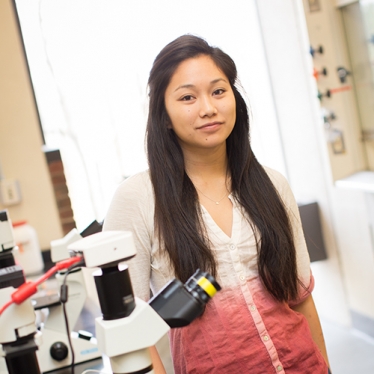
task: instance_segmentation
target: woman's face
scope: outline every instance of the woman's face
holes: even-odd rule
[[[174,131],[183,150],[191,150],[213,148],[224,145],[234,126],[236,118],[236,105],[235,98],[227,77],[217,66],[209,56],[202,55],[195,58],[187,59],[180,64],[173,75],[165,92],[165,106],[171,122],[170,126]]]

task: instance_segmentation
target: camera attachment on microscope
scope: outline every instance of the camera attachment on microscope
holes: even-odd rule
[[[203,314],[205,307],[208,302],[221,288],[213,276],[198,269],[187,281],[185,284],[176,279],[171,280],[160,292],[149,301],[149,305],[158,313],[171,328],[182,327],[189,324],[196,318]]]

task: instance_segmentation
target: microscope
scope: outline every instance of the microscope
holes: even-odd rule
[[[67,248],[75,255],[83,255],[86,268],[100,268],[93,274],[99,299],[102,316],[95,319],[96,335],[100,351],[109,358],[112,372],[118,374],[154,373],[149,347],[153,346],[168,332],[170,328],[186,326],[203,314],[208,301],[221,289],[219,285],[210,274],[197,270],[185,284],[176,279],[171,281],[157,294],[148,303],[134,296],[131,283],[128,266],[122,263],[137,255],[131,232],[120,231],[106,231],[97,233],[70,244]]]
[[[80,266],[97,269],[93,274],[99,299],[102,316],[95,319],[97,345],[102,355],[109,358],[112,371],[117,374],[154,374],[149,347],[154,346],[171,328],[186,326],[204,313],[206,304],[221,288],[210,274],[197,270],[185,284],[176,279],[172,280],[156,295],[148,303],[134,296],[128,268],[123,262],[135,256],[136,251],[131,233],[122,231],[108,231],[96,233],[76,241],[74,240],[68,245],[68,249],[73,256],[56,264],[53,271]],[[23,283],[14,292],[14,287],[3,288],[7,291],[0,293],[0,352],[5,358],[9,374],[40,374],[36,351],[46,343],[36,344],[40,334],[36,331],[34,310],[29,298],[37,289],[37,285],[51,275],[50,269],[40,281]],[[13,243],[8,240],[1,248],[10,250]],[[74,297],[74,293],[69,291],[69,297]],[[19,271],[16,265],[9,265]]]
[[[37,331],[35,323],[35,313],[30,299],[28,299],[18,305],[12,304],[0,314],[0,354],[3,358],[0,363],[0,369],[11,374],[19,374],[23,373],[34,374],[40,374],[40,371],[36,355],[40,333]],[[9,301],[13,292],[25,282],[23,271],[19,265],[16,265],[12,252],[16,246],[14,240],[12,226],[6,210],[0,212],[0,307],[6,305]]]
[[[53,297],[50,297],[49,305],[47,300],[45,305],[39,302],[38,298],[33,300],[37,302],[34,309],[40,309],[47,307],[49,312],[45,322],[41,325],[42,343],[37,352],[37,356],[41,369],[43,373],[69,366],[71,362],[71,356],[63,311],[63,307],[59,300],[59,294],[57,302],[53,302]],[[78,267],[68,274],[66,284],[69,290],[68,300],[66,304],[67,320],[68,318],[70,328],[74,328],[83,309],[87,296],[86,287],[82,268]],[[96,338],[86,331],[71,331],[71,340],[74,353],[74,363],[80,363],[92,360],[101,357],[97,344]],[[94,233],[101,231],[102,227],[97,221],[93,221],[85,230],[79,233],[77,229],[72,229],[64,238],[51,241],[51,257],[53,262],[57,263],[70,257],[67,247],[72,243]],[[61,271],[56,274],[56,278],[59,288],[63,281],[66,271]]]
[[[14,330],[18,335],[18,324],[30,323],[34,332],[38,338],[35,347],[36,355],[35,362],[39,362],[40,372],[46,373],[64,367],[69,366],[71,362],[71,353],[68,347],[68,340],[60,296],[56,294],[42,297],[34,296],[20,305],[12,305],[12,313],[6,312],[0,319],[0,330],[5,333],[9,325],[14,324],[16,320],[15,316],[18,315],[20,320]],[[12,231],[12,226],[6,212],[0,212],[0,243],[4,242],[0,256],[0,276],[1,288],[12,279],[11,287],[3,291],[4,297],[0,299],[0,306],[10,299],[10,295],[20,286],[26,281],[21,267],[15,264],[11,251],[15,246]],[[86,289],[81,267],[75,269],[68,277],[66,282],[69,288],[69,302],[65,305],[70,326],[74,327],[82,311],[86,298]],[[75,363],[80,363],[101,357],[96,340],[90,333],[83,331],[71,331],[71,339],[75,357]],[[51,242],[51,249],[52,261],[56,263],[70,258],[67,246],[73,242],[93,233],[101,231],[102,226],[95,221],[80,234],[75,228],[63,238]],[[46,321],[39,326],[35,325],[35,310],[48,308],[48,315]],[[10,365],[5,366],[5,360],[0,360],[0,374],[8,374]],[[61,284],[67,270],[61,269],[56,275],[57,284]],[[28,368],[28,363],[24,371],[16,370],[15,373],[32,373]],[[0,342],[6,342],[10,340],[8,336],[2,339],[0,334]],[[6,319],[7,314],[11,320]]]

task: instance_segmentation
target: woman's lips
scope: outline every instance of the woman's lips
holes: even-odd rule
[[[220,122],[211,122],[213,123],[208,123],[201,126],[196,129],[201,130],[213,130],[217,128],[221,125],[223,124]]]

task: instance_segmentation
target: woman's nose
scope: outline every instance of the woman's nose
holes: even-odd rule
[[[200,112],[200,116],[202,117],[206,117],[204,116],[210,117],[217,113],[217,111],[216,107],[214,103],[210,97],[203,97],[202,99],[201,97]]]

